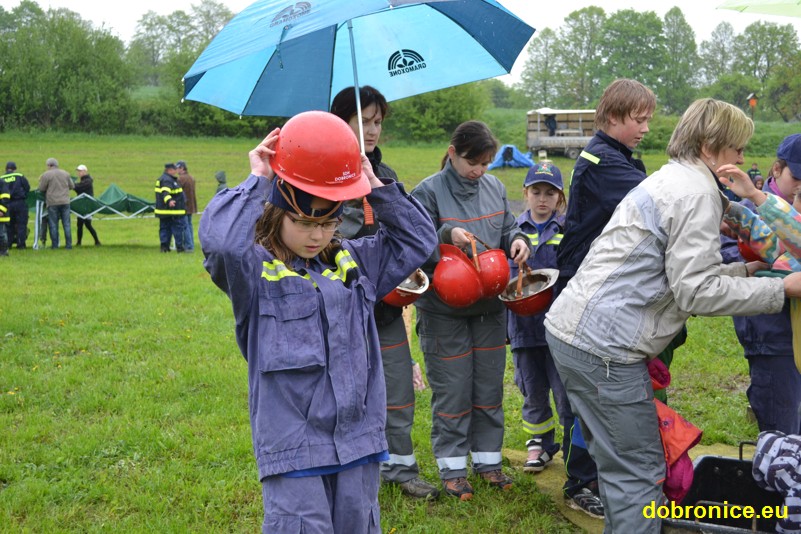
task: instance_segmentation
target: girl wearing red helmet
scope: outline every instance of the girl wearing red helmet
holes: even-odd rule
[[[388,457],[384,428],[386,404],[380,349],[373,313],[375,302],[396,287],[430,255],[437,241],[428,214],[395,183],[385,183],[376,178],[349,127],[337,117],[324,112],[307,112],[291,118],[282,129],[273,130],[250,154],[251,174],[240,186],[220,192],[211,200],[201,219],[199,233],[207,269],[215,283],[230,297],[235,318],[237,342],[248,366],[249,388],[248,394],[254,451],[262,484],[264,511],[263,532],[381,532],[378,503],[379,463]],[[376,235],[358,240],[341,240],[336,234],[344,200],[366,195],[383,222]]]
[[[501,471],[501,451],[504,430],[503,409],[503,377],[506,359],[506,309],[498,298],[484,298],[464,307],[453,307],[440,297],[459,291],[459,287],[437,288],[437,280],[451,280],[450,276],[432,277],[437,263],[459,265],[458,261],[441,261],[438,252],[424,266],[437,291],[429,291],[416,301],[418,333],[426,364],[426,371],[432,391],[432,442],[445,492],[464,500],[472,499],[473,487],[467,480],[468,456],[472,459],[472,470],[492,486],[505,490],[511,488],[512,480]],[[499,147],[497,141],[484,123],[470,120],[457,127],[452,137],[441,171],[423,180],[411,193],[428,211],[438,232],[439,242],[467,250],[470,246],[470,234],[476,235],[491,249],[501,249],[518,264],[526,261],[530,252],[530,241],[517,225],[507,200],[505,187],[498,179],[485,173]]]

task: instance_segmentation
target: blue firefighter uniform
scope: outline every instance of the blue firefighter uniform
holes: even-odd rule
[[[176,177],[164,172],[157,180],[155,186],[155,214],[160,223],[159,230],[160,243],[162,252],[169,252],[170,241],[171,237],[175,239],[176,251],[184,252],[184,245],[186,205],[185,196],[181,187]],[[171,201],[175,202],[173,206],[168,205]]]
[[[559,449],[554,440],[556,424],[550,405],[550,394],[552,390],[560,424],[564,425],[573,418],[566,392],[554,364],[546,341],[544,324],[545,312],[531,316],[520,316],[508,310],[508,333],[515,365],[515,381],[524,397],[522,416],[523,429],[534,438],[542,439],[542,448],[551,458]],[[544,224],[540,233],[527,210],[517,218],[518,225],[527,235],[532,245],[532,251],[526,264],[532,269],[556,268],[556,250],[562,239],[563,215],[555,215]],[[567,455],[570,432],[565,430],[563,454]],[[511,277],[518,276],[518,266],[510,260]]]
[[[380,347],[374,316],[375,302],[385,296],[426,260],[436,246],[436,235],[426,212],[406,195],[398,182],[374,190],[367,197],[383,224],[375,236],[343,241],[334,265],[323,264],[319,256],[285,265],[254,240],[254,227],[263,210],[269,184],[266,178],[251,176],[239,186],[218,193],[204,211],[198,232],[205,257],[204,265],[214,281],[232,300],[238,346],[248,363],[250,416],[254,451],[265,494],[265,531],[287,532],[301,523],[312,532],[318,518],[304,515],[320,508],[303,502],[310,497],[286,489],[294,475],[337,473],[336,499],[351,498],[363,504],[363,517],[339,518],[351,522],[355,532],[380,529],[377,497],[378,461],[388,446],[384,435],[386,403]],[[321,476],[297,478],[300,484],[320,484]],[[347,468],[365,463],[374,467],[374,471]],[[360,478],[362,472],[374,472],[374,477]]]
[[[11,197],[9,184],[0,178],[0,256],[7,256],[9,245],[7,230],[10,220],[9,206],[11,202]]]
[[[9,234],[13,237],[12,244],[16,244],[18,249],[26,248],[27,229],[28,219],[28,207],[26,201],[30,189],[30,185],[26,177],[20,173],[16,172],[10,172],[0,177],[0,180],[4,181],[9,185],[11,200],[9,205],[10,225],[7,229]]]

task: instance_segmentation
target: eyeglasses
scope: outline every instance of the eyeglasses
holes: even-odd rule
[[[312,233],[317,227],[321,227],[324,232],[335,232],[341,223],[341,218],[334,219],[319,223],[312,220],[303,219],[299,219],[287,214],[287,216],[296,226],[299,231],[306,233]]]

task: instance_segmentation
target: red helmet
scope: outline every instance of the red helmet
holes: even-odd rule
[[[411,304],[417,300],[429,287],[429,280],[426,274],[419,268],[415,272],[396,288],[386,296],[383,300],[387,304],[398,307],[403,307]]]
[[[510,275],[510,268],[504,251],[499,249],[490,249],[478,254],[479,276],[481,281],[483,298],[493,298],[501,294],[508,284]]]
[[[292,185],[312,195],[337,202],[362,197],[371,191],[370,183],[362,174],[361,157],[358,140],[348,124],[335,115],[320,111],[309,111],[298,114],[287,121],[281,130],[274,148],[276,154],[270,160],[270,165],[277,175]]]
[[[461,308],[469,306],[479,300],[482,296],[482,286],[478,272],[473,264],[463,252],[457,246],[446,244],[439,244],[440,259],[435,268],[433,276],[433,286],[440,299],[448,305],[455,308]]]
[[[559,277],[559,271],[555,269],[538,269],[529,271],[524,274],[520,273],[508,283],[505,290],[499,297],[509,310],[518,315],[527,316],[541,313],[548,309],[553,298],[553,286]],[[516,295],[518,277],[524,275],[523,291],[521,296]]]
[[[748,262],[759,261],[763,261],[761,257],[745,242],[742,239],[738,238],[738,249],[743,258]]]

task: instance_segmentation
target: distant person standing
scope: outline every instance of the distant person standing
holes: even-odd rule
[[[7,233],[7,228],[10,221],[9,210],[9,205],[11,201],[10,188],[7,182],[0,180],[0,256],[8,256],[9,243]]]
[[[75,190],[77,195],[85,193],[90,196],[94,197],[93,183],[93,179],[89,173],[87,167],[82,164],[75,167],[80,179],[75,185]],[[87,218],[77,217],[77,246],[81,246],[84,226],[89,231],[93,238],[96,246],[101,245],[96,232],[92,225],[92,218],[90,214]]]
[[[45,194],[45,200],[47,207],[47,215],[52,249],[59,249],[58,221],[61,221],[65,238],[65,249],[72,249],[72,241],[70,221],[70,190],[75,188],[74,184],[69,173],[59,168],[56,158],[49,158],[46,162],[48,170],[40,176],[38,190]]]
[[[156,180],[155,191],[156,202],[155,213],[160,223],[159,232],[161,252],[168,253],[170,249],[170,239],[175,238],[176,251],[180,253],[184,252],[185,218],[186,213],[184,193],[177,179],[177,166],[173,163],[166,163],[164,169],[164,173]]]
[[[192,221],[192,215],[197,213],[197,203],[195,181],[192,175],[188,173],[186,162],[180,159],[176,164],[178,171],[178,181],[184,193],[186,202],[185,230],[184,239],[185,250],[190,252],[194,250],[194,231]]]
[[[752,163],[750,168],[747,172],[748,176],[754,184],[758,176],[761,176],[761,172],[758,168],[758,167],[757,163]]]
[[[218,183],[215,193],[216,194],[228,188],[226,173],[224,170],[220,170],[215,173],[215,178]]]
[[[16,243],[18,249],[22,249],[26,248],[27,229],[28,219],[28,209],[26,201],[30,189],[30,185],[26,177],[20,173],[16,172],[17,168],[15,162],[11,161],[6,163],[5,174],[0,178],[8,184],[10,189],[11,201],[9,205],[10,225],[8,226],[9,234],[9,246]]]

